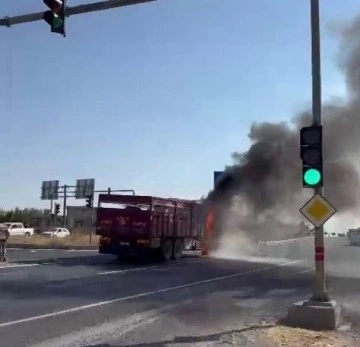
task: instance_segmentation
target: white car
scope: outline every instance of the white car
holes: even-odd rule
[[[68,229],[64,228],[58,228],[54,227],[56,228],[52,228],[49,230],[42,232],[41,235],[47,237],[56,237],[61,238],[65,237],[70,236],[70,233]]]
[[[9,235],[12,236],[25,236],[29,237],[33,235],[34,235],[34,229],[32,228],[25,228],[23,224],[24,223],[14,223],[8,222],[10,223],[3,223],[8,229]]]

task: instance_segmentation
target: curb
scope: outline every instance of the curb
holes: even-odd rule
[[[98,246],[97,245],[91,246],[73,246],[67,245],[69,246],[63,245],[44,245],[28,244],[24,244],[10,243],[12,244],[7,244],[6,247],[8,249],[15,249],[13,248],[20,249],[32,249],[45,250],[43,249],[50,250],[98,250]]]

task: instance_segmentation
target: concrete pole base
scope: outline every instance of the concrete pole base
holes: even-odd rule
[[[286,325],[314,330],[336,330],[342,323],[341,309],[333,300],[326,302],[320,302],[309,300],[294,303],[289,307],[287,316],[284,322]]]

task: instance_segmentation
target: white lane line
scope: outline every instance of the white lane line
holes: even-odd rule
[[[99,250],[97,249],[77,249],[79,250],[75,249],[68,249],[66,250],[65,248],[65,251],[72,252],[99,252]]]
[[[37,266],[41,265],[37,263],[32,263],[30,264],[9,264],[2,266],[0,266],[0,269],[4,269],[20,267],[28,267]]]
[[[315,268],[310,268],[308,269],[307,269],[297,272],[297,274],[301,274],[315,271]]]
[[[56,251],[75,252],[98,252],[98,249],[68,249],[50,248],[38,248],[40,249],[34,248],[36,249],[28,248],[16,248],[8,247],[7,250],[16,251],[28,251],[32,252],[41,251]]]
[[[118,274],[131,272],[135,271],[148,270],[158,268],[168,268],[171,266],[176,266],[189,264],[194,263],[203,262],[207,261],[204,259],[198,260],[188,261],[184,261],[177,263],[173,263],[165,265],[166,264],[160,265],[155,265],[147,267],[140,267],[125,269],[108,271],[104,272],[97,273],[97,275],[101,275]]]
[[[155,268],[157,268],[160,266],[152,266],[148,267],[140,267],[125,269],[121,270],[117,270],[102,272],[96,274],[98,275],[105,275],[114,274],[125,273],[134,271],[147,270]]]
[[[234,273],[230,275],[221,276],[199,281],[187,283],[182,285],[175,286],[147,292],[113,299],[67,309],[40,315],[25,318],[17,320],[0,323],[0,328],[31,322],[43,319],[65,315],[71,313],[82,311],[93,308],[100,307],[111,304],[127,301],[134,299],[145,297],[158,294],[163,293],[174,291],[182,289],[196,286],[209,283],[221,281],[232,278],[240,277],[248,274],[260,272],[265,271],[284,266],[287,266],[298,262],[298,260],[292,261],[259,269],[242,272]]]
[[[10,251],[36,251],[34,252],[39,251],[53,251],[58,249],[54,249],[48,248],[50,249],[44,248],[38,249],[34,248],[36,249],[28,248],[17,248],[7,247],[7,250]]]
[[[29,267],[39,266],[46,265],[60,265],[56,261],[55,262],[35,263],[22,264],[20,263],[15,263],[3,265],[0,264],[0,271],[6,269],[14,268]],[[155,268],[165,267],[167,266],[161,265],[154,265],[156,266],[142,267],[132,268],[120,270],[107,271],[105,272],[98,273],[95,275],[106,275],[120,273],[125,273],[134,271],[147,270]],[[204,261],[204,259],[200,260],[196,260],[192,261],[184,262],[169,264],[171,266],[185,264],[193,263],[197,262]]]

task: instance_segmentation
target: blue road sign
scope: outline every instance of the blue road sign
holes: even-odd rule
[[[225,172],[223,171],[214,171],[214,188],[216,184],[216,183],[220,178],[223,174]]]

